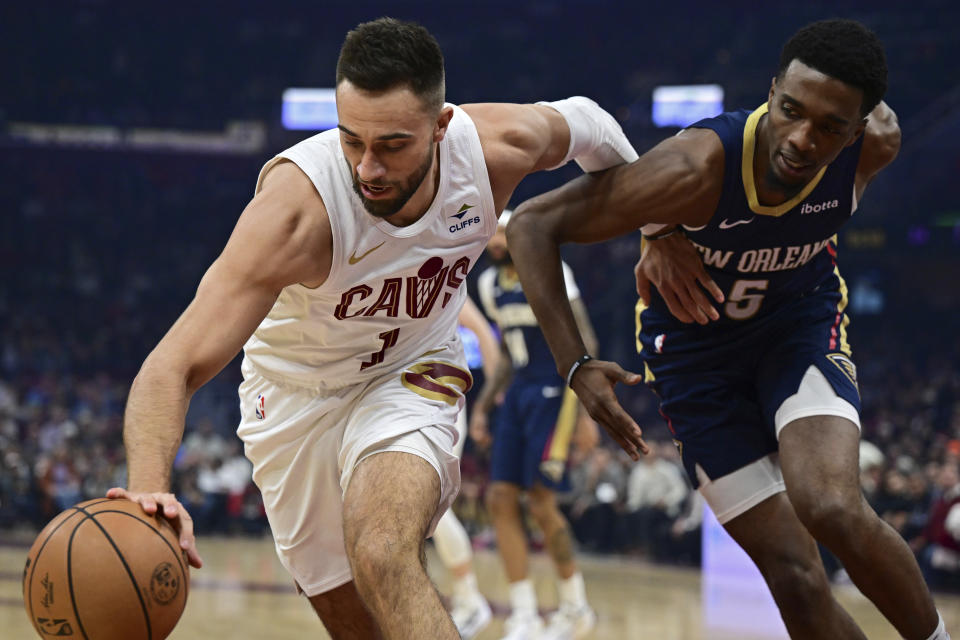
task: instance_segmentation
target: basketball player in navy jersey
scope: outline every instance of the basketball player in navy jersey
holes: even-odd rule
[[[535,637],[543,640],[584,638],[595,625],[597,616],[587,602],[584,583],[573,553],[571,528],[556,503],[556,491],[569,491],[568,454],[574,439],[592,445],[597,439],[597,425],[580,408],[576,398],[553,368],[551,354],[515,272],[506,240],[505,230],[511,211],[504,211],[486,250],[493,264],[478,277],[478,295],[486,313],[499,327],[503,352],[499,366],[483,386],[472,412],[470,428],[473,439],[482,445],[491,440],[486,421],[496,396],[506,387],[505,399],[497,412],[492,440],[490,483],[486,498],[510,590],[511,614],[506,622],[504,640],[522,640]],[[528,575],[528,548],[520,501],[525,493],[532,516],[544,534],[545,545],[556,569],[559,606],[545,628],[539,615],[533,582]],[[595,347],[596,337],[571,269],[564,263],[565,293],[573,305],[579,326],[589,344]]]
[[[617,381],[633,385],[644,379],[656,392],[690,478],[734,539],[745,549],[764,575],[792,638],[865,638],[862,632],[833,598],[815,544],[819,540],[841,560],[853,581],[907,640],[945,640],[948,636],[908,545],[865,503],[858,480],[859,394],[846,334],[846,288],[837,270],[834,234],[854,212],[868,184],[898,153],[901,137],[894,112],[881,100],[886,89],[886,60],[875,34],[853,20],[826,20],[803,27],[786,43],[765,104],[753,111],[730,112],[697,123],[652,149],[632,164],[578,179],[519,206],[507,230],[516,265],[559,367],[590,412],[633,457],[646,447],[640,429],[617,402],[612,390]],[[639,306],[638,346],[644,363],[644,376],[626,372],[614,363],[590,359],[565,296],[557,246],[565,241],[594,242],[622,235],[649,224],[668,225],[654,244],[684,233],[702,255],[706,272],[718,285],[724,303],[711,306],[691,282],[685,291],[650,292],[650,306]],[[684,307],[699,293],[688,325],[671,316],[668,307]]]
[[[465,278],[496,228],[496,219],[525,175],[576,161],[587,170],[603,169],[638,157],[614,119],[588,98],[576,97],[544,104],[478,104],[459,106],[446,103],[443,56],[434,37],[421,26],[381,17],[347,33],[335,73],[338,127],[306,139],[265,163],[254,194],[223,251],[204,276],[193,301],[146,360],[131,387],[124,422],[129,487],[110,489],[108,497],[138,500],[147,513],[162,513],[179,529],[181,545],[193,566],[200,566],[189,514],[169,491],[170,471],[183,431],[190,396],[244,349],[240,435],[264,501],[279,558],[334,638],[460,638],[421,562],[424,542],[457,493],[459,480],[455,422],[471,380],[455,326],[466,295]]]

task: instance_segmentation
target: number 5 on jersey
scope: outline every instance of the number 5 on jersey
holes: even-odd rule
[[[726,315],[730,318],[736,320],[745,320],[753,316],[758,312],[764,297],[764,291],[768,289],[769,280],[737,280],[732,287],[724,308]]]

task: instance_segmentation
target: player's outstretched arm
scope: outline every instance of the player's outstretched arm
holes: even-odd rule
[[[723,181],[723,151],[719,139],[711,130],[689,130],[660,144],[629,165],[620,165],[599,173],[588,174],[522,204],[516,209],[507,229],[508,242],[525,291],[553,353],[559,374],[566,376],[575,362],[587,352],[564,291],[559,246],[565,242],[597,242],[629,233],[648,223],[701,225],[708,221],[718,203]],[[616,364],[590,361],[573,378],[573,386],[590,414],[635,458],[638,450],[646,450],[639,428],[616,401],[612,387],[618,382],[637,384],[641,377],[624,371]]]
[[[321,200],[306,176],[290,163],[282,163],[269,172],[262,189],[243,212],[225,248],[201,280],[194,299],[145,361],[132,385],[125,412],[124,435],[128,468],[128,490],[112,489],[108,497],[127,497],[138,501],[148,513],[155,513],[159,505],[181,532],[181,543],[189,543],[192,562],[198,562],[186,513],[169,491],[171,467],[183,433],[185,415],[191,395],[230,362],[272,307],[282,287],[298,282],[316,282],[325,278],[330,265],[330,226]]]

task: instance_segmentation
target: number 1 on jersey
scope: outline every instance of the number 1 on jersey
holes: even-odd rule
[[[368,361],[361,363],[361,371],[371,366],[382,363],[384,360],[386,350],[395,345],[397,341],[400,329],[398,328],[390,331],[380,333],[378,337],[383,341],[383,347],[377,352],[373,353]]]

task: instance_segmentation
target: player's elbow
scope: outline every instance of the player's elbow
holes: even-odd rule
[[[517,247],[527,242],[533,233],[535,233],[538,225],[535,223],[543,217],[541,212],[535,202],[531,201],[526,201],[515,209],[506,227],[507,244],[511,247]]]
[[[149,390],[160,388],[169,389],[178,387],[186,390],[189,398],[202,384],[191,380],[197,377],[191,371],[190,364],[187,359],[177,354],[175,349],[171,349],[170,341],[164,338],[146,358],[133,381],[131,388],[131,393],[138,389]]]
[[[555,203],[548,198],[549,194],[545,194],[523,202],[514,210],[506,229],[508,246],[518,247],[522,243],[528,242],[532,237],[551,239],[558,243],[562,241],[559,237],[560,223],[562,219],[561,213]]]

